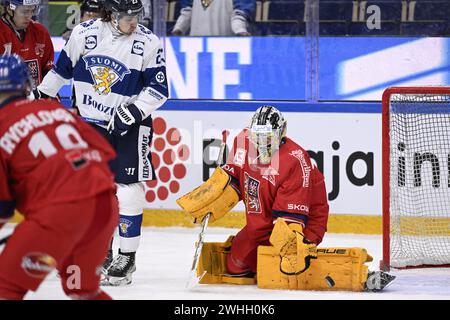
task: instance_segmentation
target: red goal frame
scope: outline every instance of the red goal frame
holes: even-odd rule
[[[416,87],[389,87],[383,92],[382,99],[382,244],[383,242],[382,259],[380,262],[380,269],[387,271],[390,269],[390,183],[390,149],[389,126],[390,117],[389,112],[389,108],[390,98],[392,94],[443,94],[450,95],[450,87],[446,86],[418,86]],[[398,269],[437,267],[450,267],[450,263],[443,265],[428,265],[410,266]]]

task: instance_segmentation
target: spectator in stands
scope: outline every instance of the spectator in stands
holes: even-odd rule
[[[93,19],[98,18],[100,14],[100,11],[103,5],[101,0],[83,0],[80,6],[80,21],[78,22],[84,22]],[[72,32],[72,28],[67,28],[62,35],[63,39],[67,42]]]
[[[181,11],[171,34],[180,36],[188,34],[192,36],[232,36],[236,35],[243,36],[247,36],[251,35],[249,31],[249,26],[254,19],[256,7],[256,0],[181,0]]]
[[[152,21],[153,23],[152,14],[152,4],[151,0],[141,0],[143,5],[143,12],[140,18],[139,19],[139,23],[150,29],[152,29]]]

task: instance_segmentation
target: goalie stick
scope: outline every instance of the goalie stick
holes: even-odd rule
[[[200,282],[204,275],[205,275],[206,271],[201,275],[197,277],[196,273],[201,251],[203,246],[204,240],[204,236],[207,228],[211,213],[208,213],[203,219],[201,225],[201,230],[199,234],[198,240],[195,247],[194,259],[193,260],[187,284],[187,289],[192,289],[196,284]],[[217,166],[220,166],[222,164],[224,151],[225,151],[226,141],[229,133],[226,129],[222,133],[222,141],[220,146],[218,159],[217,162]]]

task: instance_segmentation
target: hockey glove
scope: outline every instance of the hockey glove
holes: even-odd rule
[[[279,253],[281,258],[280,267],[281,272],[287,275],[296,275],[305,271],[309,268],[311,259],[317,259],[317,249],[316,244],[311,243],[304,238],[302,225],[295,223],[287,224],[284,219],[278,218],[271,235],[269,241]]]
[[[108,125],[107,129],[110,134],[117,136],[124,136],[128,131],[133,124],[141,123],[143,116],[141,112],[138,107],[133,104],[129,105],[121,105],[115,109],[115,113],[111,119]]]
[[[41,91],[37,89],[34,89],[31,94],[34,99],[31,100],[46,99],[51,98],[51,97]]]

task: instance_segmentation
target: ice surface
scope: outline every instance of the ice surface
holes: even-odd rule
[[[260,289],[255,286],[213,285],[198,285],[191,290],[185,289],[194,252],[194,245],[198,236],[199,228],[159,228],[147,227],[143,229],[140,247],[137,254],[137,270],[134,274],[132,284],[124,287],[104,287],[105,291],[109,293],[114,299],[183,300],[286,300],[298,299],[329,300],[343,299],[362,300],[426,299],[443,300],[450,299],[450,269],[440,268],[427,269],[397,270],[390,272],[398,278],[382,292],[378,293],[332,292],[274,290]],[[375,260],[369,264],[369,270],[378,270],[381,253],[381,236],[345,234],[327,234],[321,246],[365,247]],[[36,292],[28,293],[25,299],[67,299],[62,290],[56,273],[51,273]],[[229,235],[237,233],[238,229],[218,228],[209,228],[206,233],[205,240],[210,242],[217,241],[225,241]],[[0,232],[0,239],[12,232],[13,225],[7,225]],[[119,242],[115,241],[115,252]]]

